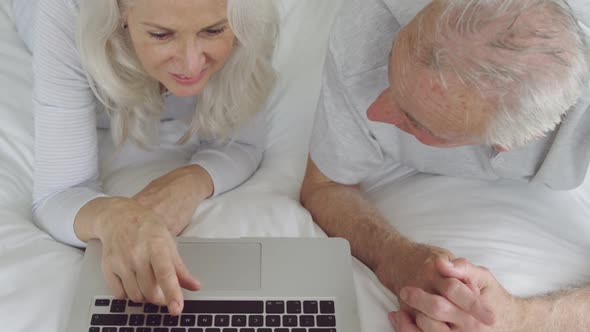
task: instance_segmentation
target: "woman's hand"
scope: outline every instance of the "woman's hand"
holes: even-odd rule
[[[138,203],[152,210],[161,217],[169,231],[176,236],[182,232],[189,224],[195,211],[201,202],[213,194],[213,183],[211,177],[205,169],[197,165],[190,165],[175,170],[153,181],[141,191],[133,197]]]
[[[121,299],[128,298],[135,302],[148,302],[160,305],[167,305],[170,313],[176,315],[181,314],[184,302],[181,287],[189,290],[196,291],[200,288],[200,284],[190,273],[179,255],[174,238],[158,215],[133,200],[124,198],[102,198],[93,201],[83,208],[83,213],[79,218],[84,218],[86,213],[93,213],[95,222],[93,231],[103,244],[102,269],[105,279],[116,297]]]

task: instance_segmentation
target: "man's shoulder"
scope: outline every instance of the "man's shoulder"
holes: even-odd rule
[[[346,0],[343,5],[335,20],[330,38],[329,49],[335,65],[343,79],[360,75],[380,67],[387,66],[390,52],[393,42],[399,30],[400,26],[388,7],[383,0]]]

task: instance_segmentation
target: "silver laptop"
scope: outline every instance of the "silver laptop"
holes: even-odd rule
[[[99,241],[91,241],[86,251],[69,322],[66,332],[360,332],[360,326],[353,282],[349,242],[341,239],[248,238],[215,240],[191,238],[178,238],[179,251],[189,269],[203,285],[199,292],[184,291],[185,301],[183,313],[179,316],[170,316],[165,307],[116,299],[111,296],[100,269],[102,247]]]

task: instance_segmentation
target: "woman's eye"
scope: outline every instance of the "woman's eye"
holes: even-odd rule
[[[206,35],[211,37],[216,36],[224,32],[225,30],[225,28],[218,28],[214,29],[208,29],[203,32],[206,34]]]
[[[172,34],[168,33],[149,33],[149,35],[153,38],[160,40],[164,40],[168,38]]]

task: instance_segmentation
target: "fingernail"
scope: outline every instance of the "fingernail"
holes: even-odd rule
[[[389,319],[392,325],[396,328],[397,328],[396,313],[397,312],[391,312],[389,315]]]
[[[390,312],[388,316],[390,320],[390,321],[394,322],[395,321],[396,313],[397,312]]]
[[[169,309],[170,313],[176,314],[180,314],[181,313],[181,309],[179,303],[176,301],[172,301],[169,305]]]
[[[403,301],[406,301],[408,297],[408,295],[409,295],[407,290],[406,289],[402,289],[400,292],[400,296]]]

